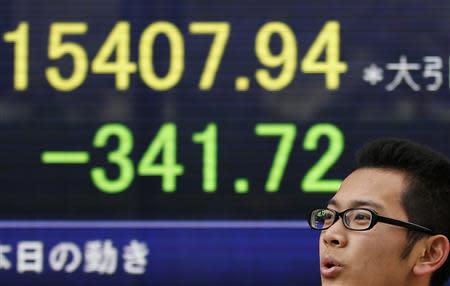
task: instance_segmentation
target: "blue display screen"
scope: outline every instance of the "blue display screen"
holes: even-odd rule
[[[320,285],[318,253],[318,233],[308,229],[305,221],[155,221],[151,222],[141,221],[116,222],[98,221],[74,221],[70,222],[58,221],[31,221],[27,222],[0,222],[0,253],[2,253],[2,283],[8,285],[194,285]]]

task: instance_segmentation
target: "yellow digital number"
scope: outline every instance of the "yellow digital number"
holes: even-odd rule
[[[26,22],[21,22],[18,27],[15,31],[8,32],[4,34],[4,38],[5,42],[10,43],[14,43],[14,89],[18,91],[22,91],[28,89],[28,80],[29,58],[29,24]]]
[[[183,37],[178,28],[171,23],[162,21],[160,21],[152,24],[145,29],[142,35],[139,46],[139,68],[141,79],[151,88],[160,91],[164,91],[174,87],[180,80],[184,70],[184,42]],[[170,47],[170,52],[169,69],[167,73],[164,77],[160,77],[156,74],[154,66],[154,54],[153,50],[156,37],[161,34],[165,35],[169,41]]]
[[[263,65],[271,68],[275,68],[282,66],[280,73],[277,77],[272,77],[270,71],[267,69],[258,69],[255,74],[257,82],[265,89],[272,91],[277,91],[286,87],[293,79],[295,75],[297,67],[297,47],[295,35],[289,26],[281,22],[269,22],[262,27],[258,32],[256,36],[255,47],[256,56]],[[280,53],[276,55],[271,52],[270,45],[271,39],[274,34],[278,34],[281,39],[282,45]]]
[[[130,63],[130,25],[128,22],[122,21],[117,23],[108,36],[107,39],[97,54],[92,63],[92,72],[99,74],[115,74],[116,81],[115,86],[117,90],[125,90],[129,88],[130,78],[130,73],[135,73],[137,68],[135,63]],[[108,62],[115,50],[116,52],[116,57],[115,62]]]
[[[77,88],[85,81],[88,70],[88,57],[84,48],[79,44],[72,42],[63,42],[63,35],[83,35],[88,31],[88,26],[85,22],[69,23],[62,23],[59,22],[51,24],[50,28],[48,54],[49,60],[57,60],[69,54],[73,59],[73,71],[70,77],[66,78],[62,76],[58,68],[59,67],[50,67],[46,69],[46,76],[49,83],[56,89],[60,91],[67,92],[71,91]]]
[[[217,72],[219,66],[221,62],[227,42],[229,38],[230,30],[230,24],[226,22],[194,22],[189,25],[189,30],[191,34],[205,35],[210,34],[214,34],[214,39],[211,46],[206,62],[204,69],[200,78],[199,89],[202,90],[210,90],[214,82]]]
[[[330,90],[335,90],[339,88],[340,84],[340,73],[345,73],[347,70],[347,63],[339,61],[340,55],[340,24],[336,21],[328,21],[323,28],[305,56],[301,64],[301,68],[304,73],[324,73],[326,78],[326,88]],[[326,51],[325,58],[325,62],[320,62],[319,59],[324,50]]]

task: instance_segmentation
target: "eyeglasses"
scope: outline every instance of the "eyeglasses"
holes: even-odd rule
[[[411,230],[423,232],[431,235],[435,233],[430,229],[420,225],[408,222],[406,222],[378,215],[375,211],[364,208],[351,208],[338,213],[338,211],[326,208],[311,210],[308,222],[311,228],[317,230],[325,230],[329,228],[341,218],[345,227],[350,230],[359,231],[363,231],[371,229],[378,222],[394,225],[406,228]]]

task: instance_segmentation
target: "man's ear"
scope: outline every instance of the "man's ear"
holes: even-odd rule
[[[417,259],[416,263],[413,268],[414,274],[420,276],[429,274],[434,272],[440,268],[446,261],[449,255],[450,245],[449,241],[447,237],[443,235],[435,235],[430,237],[421,245],[422,251],[422,255]]]

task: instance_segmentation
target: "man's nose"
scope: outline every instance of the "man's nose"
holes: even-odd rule
[[[321,232],[321,239],[325,245],[335,247],[345,247],[347,243],[347,234],[349,230],[345,228],[343,224],[342,219],[340,219],[329,228]]]

